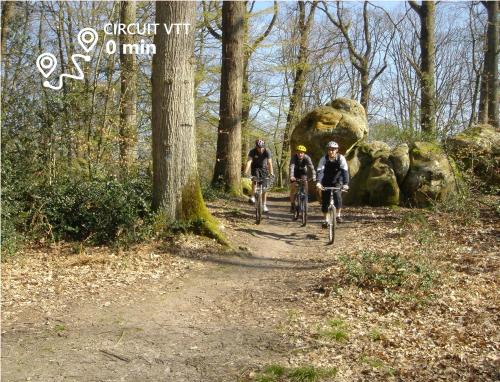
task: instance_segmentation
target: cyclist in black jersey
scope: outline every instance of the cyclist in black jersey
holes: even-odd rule
[[[307,148],[303,145],[298,145],[296,148],[296,153],[291,157],[289,169],[290,181],[290,199],[291,205],[290,212],[294,213],[295,209],[294,198],[296,190],[296,179],[303,179],[307,181],[308,174],[309,169],[313,183],[316,178],[316,172],[313,165],[311,158],[306,154]],[[308,192],[307,182],[305,184],[305,192]]]
[[[272,155],[270,150],[265,147],[265,143],[262,139],[257,139],[255,143],[255,147],[249,152],[245,170],[246,175],[258,176],[264,174],[269,174],[270,176],[274,176],[273,172],[272,161]],[[267,192],[263,192],[263,212],[269,212],[266,202],[267,198]],[[252,191],[252,195],[249,202],[255,203],[255,182],[253,182]]]

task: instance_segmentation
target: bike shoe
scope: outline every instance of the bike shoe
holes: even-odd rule
[[[267,213],[268,211],[269,213],[269,210],[267,206],[265,204],[263,207],[263,212]]]
[[[328,222],[327,221],[323,221],[322,224],[322,228],[324,229],[328,227]]]
[[[337,217],[336,220],[337,223],[343,223],[344,221],[342,217]]]
[[[256,201],[254,196],[250,197],[252,198],[249,198],[249,203],[254,204],[255,204]]]

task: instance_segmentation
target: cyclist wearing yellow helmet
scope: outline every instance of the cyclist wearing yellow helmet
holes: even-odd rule
[[[292,157],[290,161],[289,171],[290,179],[290,191],[291,213],[295,212],[294,197],[296,189],[296,185],[295,180],[301,178],[307,180],[308,172],[308,168],[311,175],[313,182],[314,182],[316,178],[316,173],[311,158],[306,154],[307,148],[303,145],[298,145],[296,148],[296,153]],[[305,188],[307,193],[307,182]]]

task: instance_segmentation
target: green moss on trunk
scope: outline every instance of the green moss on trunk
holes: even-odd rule
[[[200,233],[205,236],[216,239],[220,243],[229,247],[229,243],[227,239],[220,230],[218,222],[209,212],[204,202],[199,181],[194,175],[186,184],[183,188],[179,220],[187,223],[191,223],[200,228]]]

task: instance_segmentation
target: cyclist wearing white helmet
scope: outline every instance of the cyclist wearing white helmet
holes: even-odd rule
[[[323,190],[323,187],[342,187],[343,190],[348,190],[349,177],[347,161],[344,156],[338,153],[339,146],[336,142],[330,141],[327,145],[327,154],[320,159],[317,170],[317,188],[322,190],[322,210],[325,220],[323,223],[323,227],[327,227],[326,216],[330,199],[330,193]],[[341,191],[336,191],[334,194],[334,202],[337,209],[337,222],[343,222],[341,215],[342,204]]]
[[[245,169],[245,173],[247,176],[251,174],[252,176],[265,175],[269,174],[270,176],[274,176],[273,172],[272,161],[272,156],[271,151],[265,148],[265,142],[261,139],[257,139],[255,143],[255,148],[251,149],[249,153]],[[266,203],[267,197],[267,193],[263,191],[263,209],[265,213],[269,211]],[[252,191],[252,195],[249,202],[255,203],[255,189],[256,185],[253,181]]]
[[[296,183],[295,183],[297,179],[305,179],[307,182],[308,169],[311,174],[313,183],[316,178],[316,172],[314,166],[310,157],[306,154],[307,148],[303,145],[298,145],[296,148],[296,153],[292,157],[290,161],[289,169],[290,181],[290,191],[291,213],[294,213],[295,210],[294,197],[296,190]],[[306,194],[308,189],[307,184],[305,182],[305,188]]]

